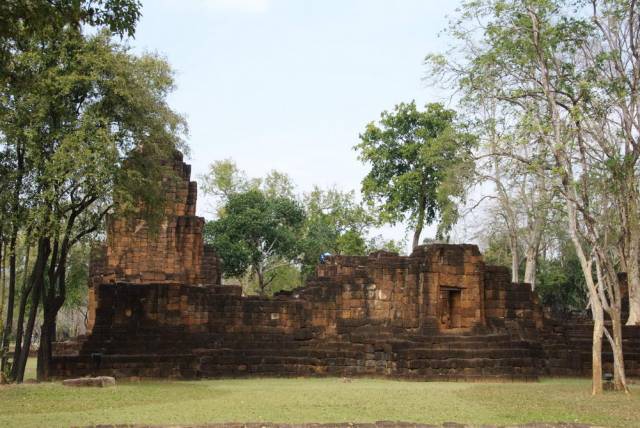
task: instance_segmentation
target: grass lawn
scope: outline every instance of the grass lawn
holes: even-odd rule
[[[587,379],[550,379],[535,383],[460,383],[414,382],[372,379],[355,379],[347,383],[338,378],[301,378],[295,379],[257,378],[196,381],[160,381],[120,382],[116,387],[101,389],[64,387],[58,383],[13,385],[0,388],[0,427],[28,427],[86,425],[105,423],[200,424],[211,422],[367,422],[381,420],[396,420],[435,423],[450,421],[479,424],[500,424],[534,422],[581,422],[613,427],[640,427],[640,386],[634,385],[630,396],[608,393],[595,399],[589,395],[590,383]]]

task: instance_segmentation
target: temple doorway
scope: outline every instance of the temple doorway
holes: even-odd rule
[[[461,289],[452,287],[440,287],[440,304],[439,317],[441,328],[446,329],[460,328],[462,319],[461,306]]]

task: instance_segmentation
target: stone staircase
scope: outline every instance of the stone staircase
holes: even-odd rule
[[[591,372],[593,323],[590,319],[582,316],[572,316],[562,320],[550,320],[545,327],[545,333],[542,344],[547,361],[545,374],[553,376],[581,375],[590,376]],[[640,326],[623,326],[623,348],[625,360],[625,371],[628,377],[640,377]],[[610,346],[606,338],[603,338],[603,369],[607,372],[613,373],[613,354]],[[610,322],[605,323],[610,332]]]
[[[309,331],[286,334],[276,329],[250,333],[186,334],[179,328],[161,331],[138,327],[135,331],[112,329],[94,332],[94,336],[82,342],[82,353],[74,355],[71,348],[65,352],[65,357],[56,360],[62,374],[67,366],[70,374],[82,374],[151,377],[174,377],[189,378],[261,375],[268,376],[376,376],[426,380],[467,381],[534,381],[540,376],[589,376],[591,368],[591,347],[592,325],[588,318],[574,317],[562,320],[547,320],[539,336],[526,341],[509,330],[478,330],[449,333],[397,331],[374,324],[343,327],[342,333],[331,337],[316,337]],[[640,377],[640,327],[625,327],[623,331],[626,372],[629,377]],[[609,345],[605,340],[603,358],[605,371],[612,372],[612,355]]]
[[[363,329],[329,338],[315,339],[302,338],[280,333],[265,333],[208,335],[197,338],[190,336],[186,343],[185,336],[172,332],[161,335],[141,332],[131,336],[122,332],[110,332],[110,337],[94,342],[85,343],[82,355],[67,356],[60,362],[69,364],[74,373],[97,375],[111,373],[121,377],[177,377],[188,378],[242,376],[247,375],[282,376],[388,376],[426,380],[466,380],[527,381],[536,380],[542,369],[541,347],[526,341],[514,341],[508,334],[396,335],[388,331],[379,331],[375,334]]]
[[[536,343],[520,340],[513,340],[507,333],[494,333],[490,334],[442,335],[428,337],[422,336],[396,345],[397,355],[397,371],[400,376],[432,380],[499,381],[517,380],[522,381],[530,381],[537,380],[543,366],[541,347]]]

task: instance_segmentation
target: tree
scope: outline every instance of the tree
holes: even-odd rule
[[[247,177],[245,172],[239,169],[236,164],[232,159],[216,160],[209,165],[209,172],[200,176],[200,187],[205,194],[211,195],[220,199],[223,206],[230,196],[234,194],[243,192],[252,187],[250,181]]]
[[[302,240],[302,272],[305,277],[313,272],[321,254],[328,252],[334,254],[363,255],[367,253],[366,233],[373,220],[370,214],[356,201],[354,192],[343,192],[334,188],[324,190],[316,186],[312,191],[304,195],[304,204],[306,215]]]
[[[269,272],[273,279],[269,285],[265,287],[265,295],[272,295],[281,291],[292,290],[302,285],[301,276],[301,272],[299,266],[294,263],[280,263]],[[260,289],[257,277],[249,271],[242,276],[234,278],[239,281],[245,295],[255,295],[260,294]]]
[[[76,31],[81,24],[93,26],[107,26],[113,34],[133,36],[135,30],[135,26],[141,15],[141,6],[139,1],[135,0],[4,0],[0,6],[0,39],[7,41],[15,40],[21,32],[26,31],[32,34],[37,33],[48,27],[58,30],[67,25],[75,26]]]
[[[38,378],[48,378],[51,355],[51,342],[55,339],[56,317],[66,298],[66,273],[69,254],[82,239],[98,230],[108,212],[133,210],[141,200],[147,214],[163,212],[162,171],[167,169],[162,163],[180,143],[185,121],[166,105],[166,95],[173,85],[170,67],[163,60],[151,55],[136,57],[110,40],[110,34],[102,32],[88,38],[72,28],[66,28],[50,39],[23,40],[22,49],[13,53],[12,61],[15,78],[7,81],[2,93],[6,108],[0,117],[0,125],[6,150],[14,159],[20,150],[24,155],[24,184],[20,191],[21,209],[28,212],[28,222],[19,225],[35,244],[35,259],[27,286],[21,299],[12,375],[18,382],[22,381],[38,307],[42,305],[43,321],[38,360]],[[27,313],[27,297],[30,301]]]
[[[635,233],[638,213],[637,162],[638,144],[635,137],[638,133],[637,93],[640,81],[640,58],[637,53],[640,26],[636,2],[611,0],[574,2],[562,0],[499,1],[485,0],[465,2],[461,19],[452,26],[452,34],[461,41],[463,64],[459,65],[443,59],[431,57],[432,62],[444,66],[465,93],[482,92],[488,86],[494,89],[493,101],[510,107],[515,121],[532,115],[536,137],[532,142],[549,156],[540,160],[512,153],[507,155],[524,164],[535,174],[548,177],[563,201],[567,228],[583,273],[594,323],[593,340],[593,394],[602,393],[602,367],[601,356],[603,336],[610,342],[614,356],[614,383],[617,389],[627,391],[622,348],[621,297],[618,269],[628,262],[627,271],[635,271],[638,262]],[[605,325],[605,312],[611,322],[611,333]],[[631,306],[636,305],[631,291]]]
[[[521,276],[520,272],[521,260],[525,261],[524,282],[529,283],[535,289],[538,257],[554,196],[552,188],[545,174],[538,174],[532,170],[531,164],[548,162],[548,149],[535,143],[537,135],[535,120],[528,114],[517,120],[508,116],[511,110],[507,107],[496,105],[490,86],[486,85],[479,91],[475,91],[464,98],[464,104],[468,106],[470,115],[480,116],[475,131],[480,141],[475,171],[471,178],[479,183],[491,183],[494,188],[494,195],[484,195],[483,198],[493,201],[492,217],[508,232],[508,245],[511,255],[511,264],[512,282],[519,283]],[[523,164],[517,157],[529,158],[530,164]],[[496,223],[492,221],[487,222],[488,228],[495,228]]]
[[[407,244],[406,239],[400,240],[389,239],[385,239],[382,235],[378,235],[370,238],[367,242],[367,246],[366,253],[371,253],[377,251],[386,251],[396,253],[400,255],[407,255],[406,250]]]
[[[244,192],[230,195],[224,207],[224,215],[216,221],[207,223],[205,231],[207,242],[214,245],[223,262],[222,267],[224,275],[239,277],[248,272],[257,279],[260,294],[265,295],[268,287],[275,280],[278,267],[289,264],[299,256],[298,240],[304,220],[304,210],[295,200],[281,196],[270,196],[259,190],[252,189]]]
[[[232,195],[248,191],[252,189],[261,191],[270,196],[280,196],[294,199],[294,185],[290,178],[287,174],[272,169],[264,178],[249,178],[245,171],[241,170],[232,159],[217,160],[210,164],[208,173],[204,174],[200,176],[201,188],[205,194],[214,196],[217,199],[216,204],[216,215],[220,217],[225,214],[223,208]]]
[[[40,120],[41,127],[50,125],[42,122],[42,106],[34,89],[38,80],[47,81],[45,67],[39,69],[35,59],[29,64],[25,61],[27,52],[37,45],[42,50],[52,48],[52,43],[62,35],[72,32],[78,34],[83,26],[107,26],[110,33],[122,36],[134,34],[135,26],[140,16],[140,2],[135,0],[31,0],[8,0],[0,3],[0,77],[2,122],[0,145],[2,152],[0,159],[2,166],[0,197],[4,204],[0,222],[4,227],[0,228],[0,242],[9,255],[9,275],[7,311],[0,348],[2,370],[6,369],[6,352],[13,329],[17,266],[18,238],[26,223],[25,218],[29,216],[26,209],[32,207],[28,196],[34,189],[29,187],[36,183],[31,172],[32,149],[29,145],[30,130],[37,129],[36,121]],[[27,247],[32,227],[28,226],[25,232]],[[20,312],[24,311],[27,298],[21,298]],[[53,70],[55,64],[50,62],[47,71]],[[17,328],[20,337],[23,325],[19,324]],[[51,55],[49,61],[56,57]]]
[[[415,102],[398,104],[392,113],[383,112],[378,126],[372,121],[360,136],[361,142],[355,146],[361,161],[371,164],[371,170],[362,181],[362,190],[365,201],[377,209],[381,222],[395,224],[406,219],[414,229],[413,248],[419,245],[423,227],[432,223],[440,216],[442,220],[439,235],[444,235],[455,219],[450,212],[456,207],[451,198],[462,194],[455,194],[444,184],[453,169],[463,163],[468,156],[474,143],[474,138],[455,122],[456,112],[444,108],[440,103],[428,104],[423,112],[417,109]]]
[[[584,79],[581,83],[592,82],[581,95],[582,99],[574,96],[573,103],[587,119],[573,119],[579,132],[586,134],[581,140],[581,147],[589,154],[605,155],[599,159],[604,162],[604,172],[611,186],[610,190],[619,227],[619,260],[621,268],[627,273],[629,290],[629,312],[628,325],[640,325],[640,192],[639,185],[640,141],[637,136],[640,131],[640,109],[638,105],[640,94],[640,55],[638,46],[640,42],[640,13],[637,1],[609,0],[591,1],[588,6],[589,18],[595,33],[582,47],[580,52],[584,58]]]
[[[79,32],[82,26],[107,27],[112,34],[116,34],[121,37],[134,35],[136,25],[141,15],[141,5],[139,0],[3,0],[0,4],[0,81],[10,77],[12,56],[15,51],[21,49],[21,45],[25,39],[45,39],[53,37],[67,26]]]
[[[586,289],[580,263],[576,255],[571,241],[567,238],[561,245],[558,252],[552,257],[542,259],[539,266],[539,280],[537,291],[543,304],[556,312],[585,311],[587,302]]]
[[[336,189],[325,190],[315,187],[312,191],[304,194],[302,203],[305,213],[305,220],[298,241],[299,257],[288,262],[294,263],[287,268],[281,266],[271,270],[272,284],[271,290],[283,288],[279,284],[295,269],[301,274],[303,279],[309,276],[314,270],[322,253],[361,255],[365,254],[367,250],[365,235],[367,228],[372,224],[372,217],[356,200],[355,192],[343,192]],[[232,196],[252,190],[260,192],[267,198],[280,198],[295,200],[295,185],[287,174],[274,170],[270,171],[264,178],[249,178],[246,172],[239,169],[232,159],[213,162],[209,167],[208,173],[200,177],[202,183],[201,187],[205,193],[216,197],[218,203],[216,213],[219,218],[224,217],[227,203]],[[245,283],[251,283],[251,279],[239,278]],[[277,265],[285,264],[287,260],[280,260]]]

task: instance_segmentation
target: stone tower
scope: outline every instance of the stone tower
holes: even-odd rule
[[[107,243],[95,248],[92,254],[90,268],[89,312],[89,330],[92,326],[96,303],[93,289],[96,284],[104,284],[124,282],[138,284],[166,284],[206,286],[221,284],[221,273],[218,259],[213,248],[203,243],[204,218],[195,215],[197,196],[197,183],[190,180],[191,166],[183,162],[182,154],[176,151],[174,158],[167,161],[174,171],[174,176],[163,178],[166,202],[164,217],[157,230],[151,230],[146,220],[139,218],[120,218],[110,217],[107,221]]]

